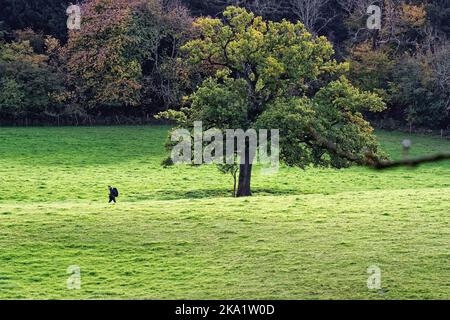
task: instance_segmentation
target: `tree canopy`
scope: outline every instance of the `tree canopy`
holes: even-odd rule
[[[379,95],[354,88],[344,75],[348,70],[348,63],[339,63],[333,59],[334,50],[330,42],[324,37],[317,37],[308,32],[302,22],[292,23],[286,20],[279,22],[268,21],[242,8],[230,6],[223,13],[223,19],[200,18],[195,21],[194,26],[198,33],[197,38],[188,42],[182,49],[188,55],[190,63],[207,65],[215,71],[214,75],[204,81],[190,97],[190,105],[180,112],[172,111],[162,115],[180,120],[180,125],[192,125],[194,121],[202,121],[205,128],[217,128],[221,130],[241,128],[245,130],[251,128],[280,129],[280,158],[288,165],[305,167],[311,164],[341,168],[356,162],[360,163],[381,156],[372,128],[360,112],[367,110],[378,113],[386,107]],[[251,196],[250,185],[253,155],[246,155],[246,160],[240,164],[238,196]],[[334,149],[333,145],[339,145],[339,150]]]

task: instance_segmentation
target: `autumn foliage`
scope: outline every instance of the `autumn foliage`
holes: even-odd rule
[[[32,123],[71,124],[103,122],[146,122],[155,114],[168,108],[179,110],[183,105],[183,97],[188,96],[208,77],[214,74],[221,66],[205,63],[194,65],[180,48],[199,35],[199,21],[210,16],[224,21],[223,10],[232,2],[274,23],[284,20],[294,23],[301,21],[311,35],[325,36],[334,50],[333,58],[339,62],[348,62],[349,66],[347,77],[360,88],[378,93],[388,105],[383,113],[365,112],[366,116],[378,126],[392,128],[407,127],[411,130],[425,128],[447,130],[450,124],[450,91],[448,58],[450,33],[450,2],[446,0],[427,1],[391,0],[377,1],[382,13],[380,31],[366,28],[367,8],[374,1],[362,0],[316,0],[312,1],[284,0],[277,1],[259,0],[228,1],[223,0],[84,0],[80,2],[82,17],[81,30],[68,30],[66,26],[66,9],[70,1],[60,0],[48,1],[4,0],[0,16],[0,122],[24,124]],[[266,61],[262,74],[269,80],[291,66],[272,57]],[[284,85],[282,78],[265,85],[276,90]],[[313,88],[321,83],[310,83],[308,88]]]

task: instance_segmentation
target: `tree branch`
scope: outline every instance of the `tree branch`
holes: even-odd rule
[[[324,138],[312,128],[310,128],[310,134],[315,139],[315,143],[340,157],[363,166],[378,170],[382,170],[399,167],[416,167],[422,164],[439,162],[441,161],[450,160],[450,153],[439,153],[434,155],[419,157],[420,158],[397,160],[393,161],[380,159],[369,153],[364,156],[366,157],[358,157],[350,153],[344,151],[333,142]]]
[[[450,153],[441,153],[433,155],[421,157],[413,159],[407,159],[395,161],[376,161],[372,167],[375,169],[380,170],[398,167],[416,167],[422,164],[438,162],[446,160],[450,160]]]

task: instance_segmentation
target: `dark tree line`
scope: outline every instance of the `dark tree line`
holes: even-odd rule
[[[278,21],[284,19],[303,22],[311,33],[325,36],[334,44],[336,60],[350,62],[349,79],[360,87],[380,94],[389,106],[382,114],[365,114],[378,125],[389,128],[405,127],[414,130],[421,128],[448,130],[450,122],[450,0],[427,1],[389,0],[368,1],[362,0],[142,0],[149,5],[144,11],[142,5],[133,7],[132,22],[124,26],[124,35],[114,34],[113,26],[97,39],[88,34],[86,42],[76,41],[76,33],[69,33],[66,26],[67,17],[65,11],[71,1],[51,0],[0,0],[0,109],[0,123],[102,123],[147,122],[153,114],[168,108],[181,108],[184,96],[188,95],[206,77],[210,75],[210,71],[193,68],[186,64],[179,48],[196,34],[191,22],[200,15],[218,17],[227,5],[235,5],[244,7],[267,19]],[[106,61],[113,52],[109,44],[128,36],[132,41],[123,48],[124,55],[116,63],[131,72],[107,72],[109,67],[97,72],[98,77],[88,75],[91,65],[85,61],[80,64],[80,70],[76,70],[74,63],[79,54],[83,55],[90,45],[104,53]],[[381,30],[366,29],[367,6],[373,3],[379,5],[383,13]],[[118,7],[123,4],[133,6],[140,1],[102,0],[87,0],[80,3],[103,3]],[[120,83],[124,85],[123,93],[115,94],[114,89],[120,89]],[[96,21],[87,21],[84,28],[95,26]],[[97,7],[99,15],[113,14]],[[111,42],[99,43],[101,38]],[[124,14],[118,8],[117,15]],[[156,26],[151,21],[158,21]]]
[[[40,33],[53,36],[64,41],[67,37],[66,17],[65,10],[72,1],[60,0],[1,0],[0,22],[1,20],[3,22],[2,29],[10,35],[13,30],[17,30],[30,28]]]

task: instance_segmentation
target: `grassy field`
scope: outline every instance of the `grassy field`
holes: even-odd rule
[[[165,156],[164,143],[168,127],[143,127],[55,128],[0,128],[0,298],[173,299],[415,299],[450,299],[450,163],[445,162],[423,166],[415,170],[403,169],[379,172],[357,167],[344,170],[282,168],[278,174],[267,176],[256,170],[253,180],[254,198],[231,199],[232,179],[209,166],[195,168],[182,166],[163,168],[159,164]],[[450,141],[413,135],[413,155],[450,150]],[[384,149],[395,158],[400,157],[403,134],[378,132]],[[366,269],[372,265],[380,266],[382,273],[382,290],[368,290]],[[77,264],[81,270],[81,290],[67,290],[67,267]],[[107,187],[111,183],[122,191],[117,205],[107,205]]]

